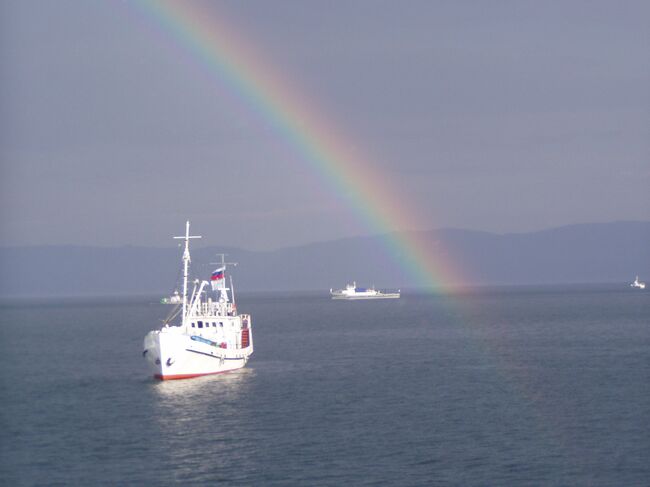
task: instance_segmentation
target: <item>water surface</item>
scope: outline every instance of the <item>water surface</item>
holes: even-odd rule
[[[650,484],[650,292],[634,292],[624,286],[492,288],[453,297],[406,294],[398,301],[332,301],[325,295],[240,295],[237,308],[253,315],[255,353],[247,368],[230,374],[181,381],[159,382],[149,377],[141,353],[144,334],[159,323],[167,308],[151,299],[98,299],[5,303],[0,310],[1,411],[0,482],[4,485],[273,485],[646,485]]]

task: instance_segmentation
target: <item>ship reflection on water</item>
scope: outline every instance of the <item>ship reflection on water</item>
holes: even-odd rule
[[[171,381],[152,381],[151,387],[158,400],[158,405],[162,407],[182,408],[189,407],[195,408],[206,399],[212,402],[226,403],[232,401],[236,401],[249,385],[255,374],[255,369],[250,368],[246,369],[240,369],[220,374],[209,375],[195,378]]]
[[[239,474],[235,468],[237,465],[246,467],[251,455],[233,446],[250,435],[249,429],[253,412],[248,400],[256,371],[252,368],[244,368],[232,372],[184,380],[151,382],[152,402],[152,440],[163,461],[173,467],[173,482],[206,482],[217,474],[220,479],[237,480]],[[252,471],[254,466],[248,465]]]

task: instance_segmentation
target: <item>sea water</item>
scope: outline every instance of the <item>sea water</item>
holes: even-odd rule
[[[280,485],[389,485],[402,486],[447,485],[650,485],[650,292],[613,286],[486,288],[451,296],[407,294],[397,301],[331,301],[326,294],[240,295],[237,308],[252,314],[255,352],[246,368],[232,373],[188,380],[159,382],[149,376],[142,355],[142,341],[146,331],[159,326],[169,308],[150,299],[94,299],[4,302],[0,318],[0,485]]]

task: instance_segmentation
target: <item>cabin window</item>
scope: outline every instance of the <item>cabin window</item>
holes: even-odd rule
[[[195,327],[195,323],[191,323],[191,327],[195,328],[193,327]]]
[[[213,321],[212,326],[215,327],[217,326],[215,321],[214,323]]]
[[[203,328],[203,323],[202,321],[198,321],[198,328]]]

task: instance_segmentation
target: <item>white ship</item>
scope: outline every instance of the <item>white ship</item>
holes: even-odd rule
[[[174,293],[168,297],[165,297],[160,300],[161,304],[178,304],[182,303],[182,299],[178,291],[174,291]]]
[[[353,284],[347,284],[345,289],[336,290],[330,289],[330,292],[332,299],[345,299],[349,300],[370,299],[394,299],[400,297],[400,290],[395,293],[385,293],[374,288],[363,288],[357,287],[356,282],[351,283]]]
[[[238,314],[232,291],[232,279],[228,288],[226,284],[225,272],[227,264],[222,260],[220,267],[213,272],[210,280],[195,281],[191,294],[188,298],[188,273],[190,261],[189,240],[200,236],[190,236],[188,220],[184,237],[173,237],[185,240],[185,247],[182,259],[183,263],[183,289],[179,309],[168,318],[161,329],[152,331],[145,336],[143,355],[154,376],[160,380],[181,379],[225,372],[244,367],[253,351],[253,340],[251,326],[251,317],[247,314]],[[176,324],[170,322],[180,313],[180,323]]]
[[[633,287],[641,289],[645,289],[646,284],[643,282],[639,281],[639,277],[637,275],[636,278],[634,282],[629,285],[632,287]]]

